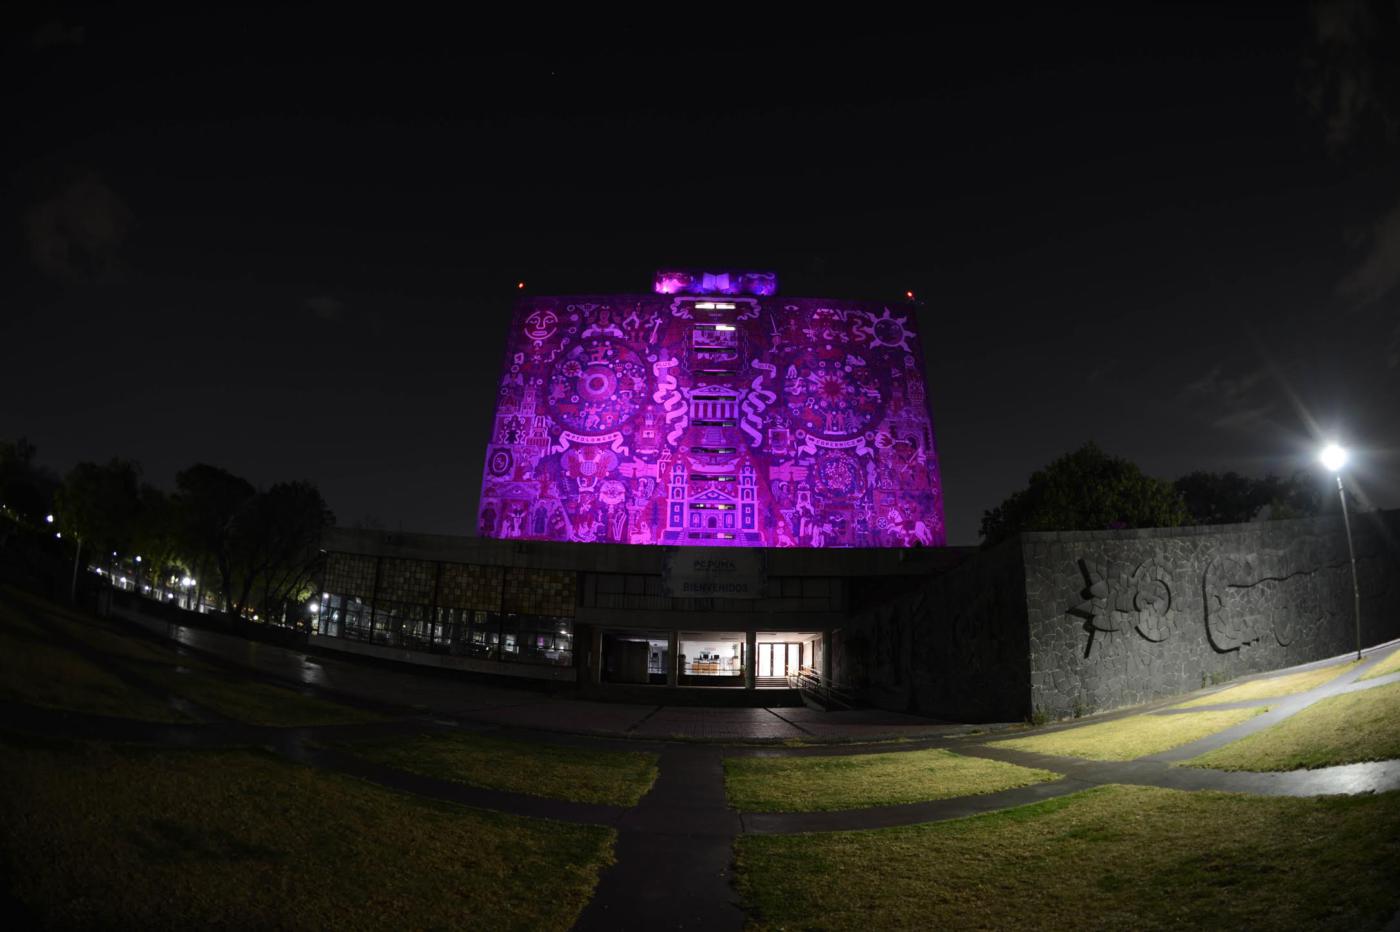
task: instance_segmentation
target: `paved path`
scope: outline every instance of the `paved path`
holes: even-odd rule
[[[738,835],[869,829],[958,818],[1031,803],[1109,783],[1296,796],[1400,790],[1400,760],[1282,773],[1236,773],[1171,765],[1268,727],[1326,697],[1400,681],[1400,673],[1363,682],[1359,678],[1399,645],[1389,645],[1334,681],[1295,696],[1267,701],[1272,711],[1221,733],[1160,754],[1125,762],[1092,761],[1024,752],[995,745],[1005,735],[885,713],[839,716],[792,709],[698,709],[582,702],[511,689],[361,667],[211,632],[175,627],[169,632],[177,643],[227,664],[253,679],[296,683],[311,694],[397,712],[391,720],[348,725],[278,728],[234,723],[196,705],[182,709],[197,721],[189,725],[141,722],[0,702],[0,726],[40,734],[177,747],[263,746],[299,763],[364,779],[394,790],[518,815],[609,826],[617,830],[616,863],[603,873],[594,896],[577,921],[580,929],[682,928],[739,929],[744,921],[731,875],[733,844]],[[913,751],[933,747],[1062,773],[1059,780],[978,796],[836,812],[740,813],[728,808],[723,781],[723,756],[820,756]],[[344,748],[349,743],[457,729],[493,732],[536,743],[658,751],[659,779],[636,807],[578,803],[473,787],[405,772],[367,761]],[[848,738],[895,733],[907,740],[875,746],[742,747],[655,740],[669,738],[747,740],[792,737]],[[59,642],[152,695],[164,694],[139,676],[139,663],[107,655],[48,628]],[[1160,703],[1046,729],[1083,727],[1143,712],[1176,714]],[[6,607],[38,619],[39,610],[0,596]]]
[[[648,929],[738,929],[744,921],[731,875],[734,840],[742,828],[738,814],[726,806],[721,755],[717,748],[695,746],[670,748],[659,757],[659,776],[653,789],[620,821],[615,864],[604,873],[593,898],[574,927],[583,930]]]
[[[1307,691],[1273,700],[1268,711],[1226,730],[1148,757],[1143,760],[1172,762],[1188,760],[1273,726],[1321,700],[1345,693],[1385,685],[1400,678],[1400,676],[1389,676],[1366,680],[1361,679],[1390,654],[1386,651],[1373,653],[1353,668],[1333,679]]]

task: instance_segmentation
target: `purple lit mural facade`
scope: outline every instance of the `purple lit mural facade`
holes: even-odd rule
[[[715,277],[702,288],[685,273],[664,272],[657,275],[656,294],[522,298],[514,314],[482,486],[478,525],[482,537],[699,546],[821,547],[941,546],[945,541],[941,489],[913,308],[834,300],[775,297],[772,276]]]

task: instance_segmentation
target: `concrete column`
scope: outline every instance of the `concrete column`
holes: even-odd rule
[[[679,666],[679,639],[677,631],[671,631],[668,636],[667,687],[674,687],[678,686]]]
[[[601,680],[602,650],[602,632],[599,626],[595,625],[591,627],[590,640],[589,681],[595,685],[600,684]]]
[[[822,643],[822,661],[821,668],[818,672],[824,681],[829,682],[832,677],[832,647],[833,635],[831,630],[827,629],[822,632],[821,645]]]
[[[755,689],[756,662],[756,633],[753,629],[745,632],[745,658],[744,685],[746,689]]]

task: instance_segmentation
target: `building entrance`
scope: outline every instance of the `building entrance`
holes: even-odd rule
[[[755,674],[754,685],[758,687],[786,687],[790,676],[795,676],[804,670],[821,672],[823,660],[822,634],[818,632],[786,631],[782,632],[757,632],[755,639]]]
[[[765,642],[756,645],[758,661],[757,676],[761,678],[785,678],[798,673],[803,663],[803,652],[804,644],[800,642]]]

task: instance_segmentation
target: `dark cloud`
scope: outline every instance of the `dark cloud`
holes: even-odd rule
[[[1241,408],[1231,411],[1212,420],[1211,425],[1218,429],[1227,429],[1248,427],[1270,423],[1270,417],[1278,408],[1277,404],[1270,402],[1256,406]]]
[[[346,308],[345,304],[339,299],[330,295],[319,295],[305,299],[305,307],[312,312],[316,318],[327,321],[338,321],[342,319]]]
[[[56,195],[33,206],[25,217],[25,232],[31,259],[41,272],[55,279],[70,281],[88,281],[103,278],[116,267],[119,248],[127,239],[133,223],[133,215],[121,197],[95,174],[87,174],[66,185]]]
[[[1218,398],[1228,403],[1235,404],[1241,403],[1249,397],[1253,389],[1267,377],[1269,370],[1261,368],[1235,375],[1221,375],[1226,369],[1225,363],[1218,363],[1205,375],[1183,386],[1182,394],[1188,397],[1199,397]]]
[[[1374,302],[1386,296],[1400,283],[1400,203],[1376,222],[1369,233],[1362,241],[1366,246],[1366,254],[1360,263],[1345,275],[1338,285],[1338,293],[1347,298],[1361,304]]]
[[[1303,91],[1312,112],[1324,123],[1327,146],[1335,156],[1349,150],[1354,154],[1365,151],[1368,142],[1380,142],[1380,150],[1396,167],[1400,167],[1393,148],[1400,137],[1400,4],[1392,0],[1327,0],[1313,5],[1311,50],[1304,68]],[[1355,243],[1366,251],[1358,263],[1343,276],[1336,287],[1339,295],[1356,304],[1369,304],[1387,296],[1400,282],[1400,203],[1378,218]]]
[[[1305,66],[1302,89],[1310,108],[1325,125],[1329,147],[1337,152],[1354,143],[1370,121],[1378,121],[1392,140],[1397,130],[1397,115],[1394,110],[1396,88],[1391,84],[1400,74],[1395,57],[1397,51],[1393,45],[1400,19],[1394,0],[1387,3],[1370,0],[1326,0],[1313,5],[1313,46]]]
[[[1180,395],[1184,402],[1204,410],[1212,426],[1221,429],[1239,428],[1264,423],[1277,408],[1277,401],[1265,397],[1269,372],[1268,368],[1259,368],[1236,375],[1224,375],[1227,369],[1226,363],[1219,363],[1203,376],[1183,386]]]
[[[85,37],[85,28],[81,25],[70,25],[58,20],[50,20],[37,27],[30,35],[31,46],[36,49],[45,49],[64,46],[77,46],[83,44]]]

